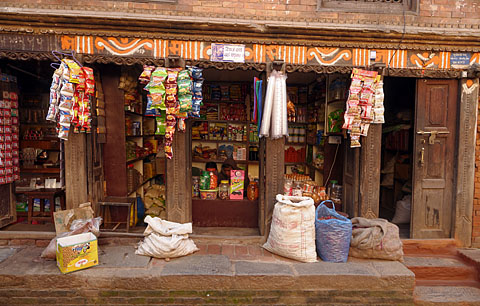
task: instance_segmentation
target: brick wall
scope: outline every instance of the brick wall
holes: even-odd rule
[[[472,247],[480,247],[480,110],[477,120],[477,133],[475,155],[475,181],[474,192],[473,215],[473,220],[472,243]],[[480,109],[480,95],[479,97],[479,111]]]
[[[317,0],[242,0],[238,1],[212,0],[180,0],[175,4],[152,2],[118,1],[98,1],[90,0],[82,1],[80,6],[77,0],[19,0],[15,1],[7,0],[0,0],[0,6],[20,8],[34,10],[48,10],[54,13],[55,10],[67,10],[78,9],[82,11],[109,12],[123,12],[128,13],[191,16],[200,16],[212,18],[223,17],[260,20],[304,21],[338,24],[352,23],[382,25],[403,25],[403,14],[386,14],[352,13],[337,11],[317,11]],[[480,2],[476,0],[420,0],[418,15],[407,13],[406,18],[407,25],[422,27],[444,28],[446,30],[454,28],[479,29]]]

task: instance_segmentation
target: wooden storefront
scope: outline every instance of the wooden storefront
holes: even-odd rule
[[[245,45],[245,63],[227,63],[210,61],[212,38],[207,36],[188,39],[184,36],[171,34],[171,38],[150,36],[120,35],[22,34],[0,34],[0,58],[11,60],[51,60],[51,50],[74,51],[80,55],[85,63],[112,63],[120,65],[148,64],[165,65],[169,57],[176,56],[184,59],[186,64],[228,71],[237,69],[246,70],[269,71],[269,63],[280,61],[285,63],[285,72],[350,73],[353,66],[379,70],[384,76],[417,78],[416,127],[414,157],[414,196],[418,204],[414,206],[413,215],[412,238],[456,238],[464,245],[470,245],[472,228],[473,191],[475,162],[474,157],[478,102],[478,72],[468,68],[458,69],[452,67],[450,58],[455,52],[446,47],[440,51],[427,51],[418,45],[403,49],[397,49],[378,43],[340,43],[336,46],[330,42],[300,40],[282,41],[253,39],[214,39]],[[347,150],[345,154],[346,166],[344,171],[345,199],[353,216],[378,217],[382,133],[381,124],[370,127],[369,137],[363,138],[361,149]],[[95,139],[87,135],[74,135],[66,144],[66,171],[67,209],[87,200],[95,201],[101,198],[101,158],[97,155],[101,152]],[[264,178],[264,192],[260,195],[258,227],[262,236],[267,234],[276,194],[283,193],[284,159],[285,139],[274,140],[266,139],[262,145],[265,163],[260,171]],[[187,222],[192,221],[192,209],[189,153],[175,154],[173,159],[167,161],[167,216],[170,221]],[[187,134],[177,133],[174,139],[174,152],[185,152],[189,142]],[[480,63],[480,53],[470,51],[471,63]],[[430,145],[428,139],[432,133],[438,135]],[[436,211],[434,218],[428,217],[426,211]],[[91,194],[87,190],[97,190]]]

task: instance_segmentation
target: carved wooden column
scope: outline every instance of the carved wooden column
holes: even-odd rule
[[[266,225],[265,235],[268,235],[272,218],[273,209],[276,201],[275,198],[277,194],[283,194],[285,154],[285,140],[283,136],[281,139],[266,139],[266,158],[265,201],[265,227]]]
[[[166,196],[167,218],[170,221],[183,223],[192,221],[192,215],[191,198],[192,194],[191,183],[191,174],[191,165],[189,161],[189,156],[190,150],[188,133],[176,131],[173,140],[173,158],[166,161]]]
[[[458,151],[457,158],[457,172],[455,206],[455,221],[453,237],[458,241],[460,241],[462,245],[467,247],[471,245],[472,233],[472,219],[474,191],[475,163],[475,143],[477,127],[478,100],[479,94],[479,80],[463,79],[461,82],[461,97],[459,111]]]
[[[360,159],[360,196],[359,200],[360,204],[360,209],[359,213],[361,217],[370,218],[377,218],[379,214],[380,175],[381,159],[381,142],[382,124],[371,124],[369,130],[367,137],[362,137],[362,143]]]
[[[80,204],[88,201],[87,188],[87,172],[86,155],[87,151],[86,146],[86,134],[76,134],[71,132],[67,141],[64,142],[65,148],[65,175],[66,197],[66,208],[70,209],[78,207]]]

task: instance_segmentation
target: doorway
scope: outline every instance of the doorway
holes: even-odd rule
[[[380,203],[379,216],[399,225],[401,238],[450,238],[452,234],[452,216],[454,216],[455,166],[458,115],[458,80],[398,78],[387,78],[385,80],[385,123],[382,128],[382,160],[380,190]]]
[[[412,180],[413,158],[413,138],[415,118],[415,100],[416,86],[415,79],[411,78],[386,77],[384,81],[385,103],[384,101],[385,113],[385,122],[382,126],[382,137],[380,195],[379,217],[384,218],[398,225],[400,229],[400,234],[402,238],[410,238],[410,232],[411,208],[412,200]]]

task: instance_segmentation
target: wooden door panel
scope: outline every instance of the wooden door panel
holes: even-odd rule
[[[413,183],[413,201],[411,229],[413,238],[449,238],[452,232],[453,196],[454,160],[455,156],[457,116],[457,80],[417,80],[417,106],[415,128],[414,164]],[[429,142],[431,133],[438,132],[433,143]]]

